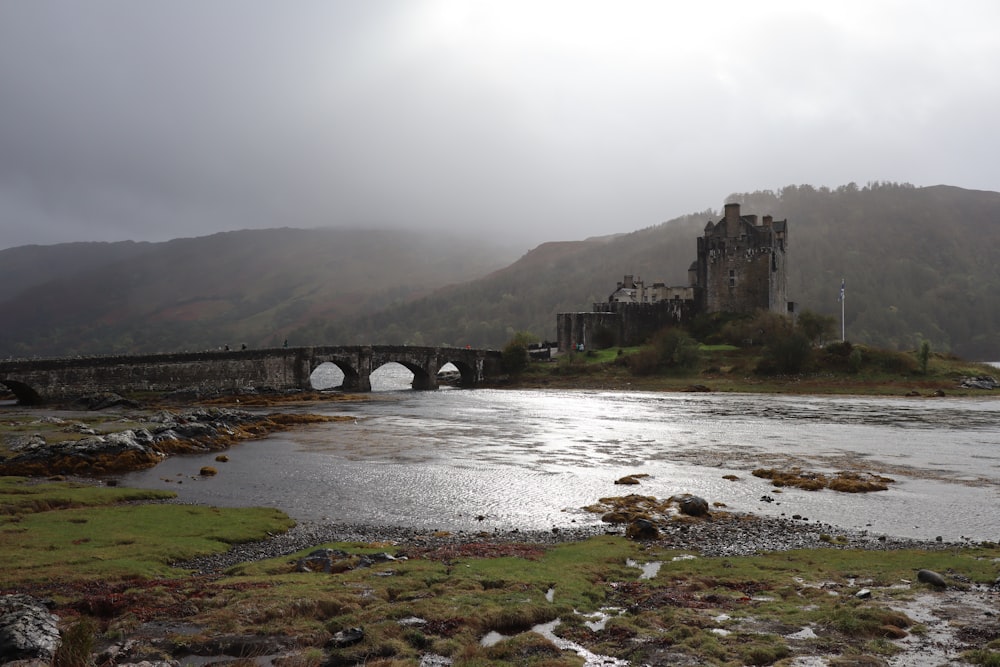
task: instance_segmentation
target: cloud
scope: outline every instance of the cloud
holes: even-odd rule
[[[366,3],[160,0],[14,1],[0,4],[0,246],[75,240],[158,240],[238,228],[314,225],[432,227],[523,239],[526,244],[635,229],[720,204],[732,192],[802,183],[835,186],[851,181],[890,180],[996,190],[991,161],[1000,147],[993,126],[1000,107],[990,68],[998,61],[1000,8],[988,1],[867,3],[723,2],[684,7],[657,2],[439,0]]]

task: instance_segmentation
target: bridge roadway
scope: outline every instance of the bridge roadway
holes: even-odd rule
[[[371,392],[370,373],[387,363],[396,362],[414,373],[413,389],[427,390],[438,389],[437,372],[447,363],[452,363],[461,375],[460,386],[474,387],[497,379],[502,373],[501,353],[497,351],[463,348],[396,346],[322,346],[126,356],[104,356],[0,361],[0,380],[24,405],[67,399],[94,392],[167,392],[186,389],[205,391],[233,391],[265,387],[280,390],[311,389],[310,376],[319,365],[330,361],[344,372],[343,391]]]

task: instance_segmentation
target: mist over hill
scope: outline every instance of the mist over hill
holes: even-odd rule
[[[513,249],[482,245],[477,239],[447,238],[403,230],[283,229],[237,231],[159,243],[84,243],[19,247],[0,251],[0,274],[3,284],[0,301],[0,356],[51,356],[217,349],[223,346],[279,346],[290,336],[293,344],[304,344],[291,333],[311,322],[338,321],[423,296],[445,285],[466,281],[510,262],[518,253]]]
[[[476,241],[413,232],[279,229],[235,232],[159,243],[73,244],[21,247],[0,251],[0,356],[128,353],[207,349],[245,344],[253,346],[327,344],[381,343],[501,347],[515,331],[529,331],[544,339],[554,339],[556,313],[589,310],[594,301],[604,301],[625,274],[682,286],[706,222],[720,219],[719,211],[709,209],[637,231],[592,239],[544,243],[515,260],[519,252]],[[846,327],[849,340],[911,350],[926,338],[934,350],[951,351],[971,359],[1000,360],[1000,310],[995,307],[1000,286],[1000,194],[945,186],[918,188],[908,185],[874,183],[829,189],[800,185],[769,191],[733,194],[723,201],[740,201],[743,212],[789,220],[789,296],[802,309],[840,317],[838,298],[841,279],[847,280]]]
[[[995,308],[1000,280],[1000,194],[945,186],[918,188],[906,184],[872,183],[862,187],[851,184],[832,190],[805,185],[731,195],[724,201],[739,201],[745,214],[770,215],[789,221],[789,297],[801,308],[840,318],[839,291],[842,279],[846,280],[846,327],[848,340],[899,349],[915,349],[924,338],[938,351],[951,351],[971,359],[1000,359],[1000,309]],[[687,285],[687,269],[696,256],[696,240],[709,220],[718,221],[721,212],[708,210],[631,233],[579,242],[541,245],[511,266],[474,282],[444,290],[389,312],[381,312],[310,333],[339,339],[387,341],[386,334],[406,333],[418,342],[501,346],[513,331],[526,330],[544,339],[554,339],[556,313],[589,310],[593,302],[605,300],[626,273],[673,285]]]

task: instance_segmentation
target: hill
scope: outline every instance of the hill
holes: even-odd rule
[[[720,213],[708,210],[630,233],[575,241],[544,243],[510,264],[516,253],[506,248],[484,247],[480,241],[392,231],[305,230],[281,229],[236,232],[156,244],[73,244],[0,250],[0,356],[56,355],[206,349],[229,345],[332,344],[383,343],[501,347],[515,331],[529,331],[544,339],[554,339],[556,313],[589,310],[593,302],[605,300],[625,273],[673,285],[687,284],[687,272],[706,221],[719,219]],[[942,186],[919,188],[903,184],[874,183],[827,189],[804,185],[732,195],[726,200],[741,202],[743,212],[789,220],[789,295],[801,308],[840,318],[840,279],[847,279],[846,327],[849,340],[894,349],[914,349],[926,338],[935,351],[951,351],[969,359],[1000,360],[1000,311],[994,307],[1000,288],[1000,194]]]
[[[476,240],[397,231],[272,229],[223,233],[205,237],[178,239],[164,243],[70,244],[19,247],[0,251],[0,273],[4,287],[0,304],[4,325],[0,330],[0,356],[51,356],[211,349],[227,345],[277,345],[310,322],[335,321],[425,295],[445,285],[468,280],[508,263],[515,255],[513,250],[484,246]]]
[[[771,191],[733,194],[726,201],[741,201],[743,212],[789,220],[789,296],[802,308],[840,318],[839,290],[842,278],[846,280],[846,327],[849,340],[896,349],[915,349],[926,338],[935,350],[950,351],[971,359],[1000,359],[1000,311],[993,307],[1000,285],[1000,194],[942,186],[919,188],[908,185],[873,183],[861,188],[852,184],[833,190],[802,185]],[[675,285],[687,284],[686,270],[696,255],[696,241],[708,220],[718,220],[720,214],[709,210],[631,233],[570,244],[544,244],[506,269],[470,283],[448,289],[391,311],[366,316],[314,335],[377,341],[388,330],[419,333],[419,340],[438,343],[502,345],[513,331],[526,330],[546,340],[554,337],[556,313],[589,310],[592,303],[605,300],[625,273]]]

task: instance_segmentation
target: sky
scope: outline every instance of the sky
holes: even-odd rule
[[[675,1],[507,0],[211,0],[0,0],[0,247],[80,241],[165,240],[250,228],[330,226],[429,230],[533,244],[632,231],[690,213],[721,209],[729,194],[802,184],[831,187],[880,181],[999,190],[1000,4],[993,0]]]

